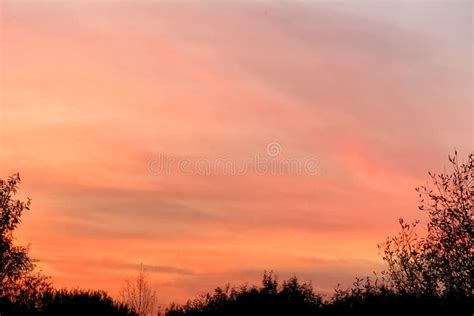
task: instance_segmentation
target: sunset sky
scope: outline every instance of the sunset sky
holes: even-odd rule
[[[473,149],[473,4],[469,1],[330,2],[326,1],[206,1],[1,1],[0,170],[0,179],[18,171],[23,179],[20,196],[32,197],[32,211],[25,214],[16,242],[30,245],[31,255],[39,260],[38,267],[59,286],[105,289],[115,296],[125,279],[135,276],[140,263],[144,263],[162,304],[188,299],[222,284],[258,283],[264,270],[274,270],[282,279],[295,274],[321,292],[329,294],[338,283],[347,285],[355,278],[383,268],[376,244],[398,231],[398,218],[425,218],[418,209],[415,187],[427,183],[427,170],[442,171],[455,147],[463,158]],[[149,164],[158,157],[188,161],[229,159],[238,164],[256,155],[274,159],[292,158],[299,162],[309,158],[318,162],[316,174],[260,174],[250,168],[244,175],[215,173],[186,175],[175,169],[166,174],[155,174]],[[267,144],[277,144],[281,150],[276,157],[268,157]]]

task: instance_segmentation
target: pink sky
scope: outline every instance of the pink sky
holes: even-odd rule
[[[355,276],[363,276],[383,267],[376,245],[397,230],[398,217],[423,218],[417,207],[415,187],[426,183],[428,170],[441,171],[454,147],[463,155],[472,151],[472,110],[473,72],[472,2],[361,2],[355,7],[353,2],[200,2],[40,1],[1,1],[1,47],[0,178],[19,171],[23,179],[22,194],[32,198],[32,211],[25,215],[18,237],[18,243],[31,243],[31,253],[57,286],[102,288],[115,295],[125,279],[135,275],[140,262],[147,266],[161,303],[180,301],[226,283],[258,283],[264,270],[272,269],[282,278],[295,274],[324,293],[331,292],[337,283],[348,284]],[[315,175],[258,175],[253,172],[240,176],[216,174],[188,176],[175,172],[165,175],[150,174],[149,161],[160,154],[174,158],[201,159],[230,158],[237,162],[264,152],[271,141],[282,145],[281,157],[315,157],[321,172]]]

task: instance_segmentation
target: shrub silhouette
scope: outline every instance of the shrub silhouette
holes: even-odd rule
[[[459,300],[455,302],[438,296],[420,293],[414,294],[397,292],[370,278],[358,278],[349,289],[336,288],[334,295],[324,302],[321,296],[315,293],[309,283],[299,283],[296,277],[291,278],[280,285],[272,274],[264,273],[262,287],[247,287],[249,286],[216,288],[212,294],[208,293],[193,301],[189,301],[183,305],[172,304],[166,312],[166,316],[178,316],[255,315],[299,315],[328,316],[351,315],[363,316],[370,315],[400,315],[404,314],[413,315],[472,315],[473,308],[471,299]]]
[[[237,288],[233,288],[228,285],[223,288],[216,288],[213,294],[207,294],[193,301],[189,301],[183,306],[173,304],[167,311],[166,315],[170,316],[187,315],[294,315],[313,315],[321,309],[322,305],[322,301],[321,296],[315,294],[312,287],[309,283],[300,284],[295,276],[280,285],[272,272],[266,273],[265,271],[261,287],[252,286],[254,287],[242,286]]]
[[[47,292],[42,299],[42,310],[37,314],[42,315],[60,316],[65,315],[75,316],[92,315],[117,316],[138,316],[125,305],[120,303],[115,303],[111,297],[104,291],[98,291],[82,290],[78,289],[74,290],[69,290],[63,289],[61,290],[55,290]]]
[[[323,315],[400,315],[404,314],[413,315],[472,315],[473,306],[470,298],[465,298],[455,302],[438,296],[424,293],[418,293],[398,292],[392,288],[378,282],[377,276],[375,279],[368,277],[364,278],[357,278],[350,288],[343,290],[338,287],[329,301],[325,303]]]

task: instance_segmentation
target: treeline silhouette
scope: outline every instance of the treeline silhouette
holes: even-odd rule
[[[332,297],[328,300],[324,301],[321,295],[315,293],[310,283],[300,283],[295,276],[279,284],[276,277],[271,273],[264,273],[261,287],[251,286],[216,288],[214,293],[209,293],[197,299],[182,305],[172,305],[167,311],[167,316],[198,316],[207,315],[211,316],[224,315],[234,316],[241,315],[346,315],[401,315],[405,314],[414,315],[472,315],[472,303],[469,297],[458,297],[453,299],[424,293],[401,293],[382,285],[378,285],[369,278],[356,280],[351,288],[346,290],[337,289]]]
[[[61,316],[68,315],[75,316],[92,315],[139,316],[126,305],[115,301],[104,291],[97,291],[77,289],[70,290],[64,289],[56,289],[50,288],[39,296],[29,302],[21,300],[12,302],[4,298],[0,305],[1,315],[42,315]]]
[[[280,283],[273,272],[264,272],[261,286],[218,287],[214,291],[183,304],[171,304],[162,314],[154,308],[156,294],[149,285],[142,270],[136,281],[127,281],[122,300],[118,301],[111,298],[105,291],[54,289],[49,278],[36,271],[34,262],[29,256],[27,247],[14,245],[13,233],[20,223],[22,214],[30,209],[30,200],[22,201],[15,199],[20,179],[18,173],[5,180],[0,180],[0,315],[96,315],[139,316],[164,314],[170,316],[217,315],[396,315],[404,314],[433,315],[473,315],[474,249],[473,212],[474,186],[474,155],[470,154],[466,162],[459,162],[457,152],[448,158],[453,170],[449,173],[430,174],[430,185],[417,188],[420,200],[419,210],[425,211],[429,218],[422,235],[417,234],[419,222],[407,223],[400,218],[400,233],[378,245],[388,268],[370,277],[356,279],[350,287],[344,289],[338,286],[331,297],[325,299],[314,291],[311,283],[300,283],[296,276]]]

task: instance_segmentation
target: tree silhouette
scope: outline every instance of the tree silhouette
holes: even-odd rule
[[[156,291],[152,289],[148,282],[147,277],[146,270],[141,263],[139,273],[136,279],[132,280],[125,280],[125,286],[121,289],[120,294],[124,303],[130,307],[132,311],[136,313],[140,316],[145,316],[152,315],[155,310],[157,298]]]
[[[33,269],[33,264],[28,255],[28,248],[21,246],[15,246],[13,243],[13,232],[21,222],[21,216],[25,210],[29,210],[30,204],[29,198],[26,202],[14,199],[17,192],[18,186],[21,181],[18,173],[14,174],[7,181],[0,179],[0,291],[25,274]]]
[[[21,180],[18,173],[11,176],[6,180],[0,179],[0,311],[4,311],[10,314],[17,313],[23,313],[35,310],[41,307],[41,296],[51,288],[47,278],[40,273],[32,273],[35,266],[32,259],[28,256],[28,248],[23,246],[18,246],[13,244],[13,232],[21,222],[21,217],[24,212],[30,209],[30,198],[26,201],[21,201],[14,198],[17,192]]]
[[[419,209],[428,213],[429,220],[426,227],[426,236],[421,237],[416,234],[417,221],[410,225],[400,218],[401,231],[398,236],[390,238],[380,246],[383,251],[383,258],[388,264],[387,277],[397,292],[404,293],[420,293],[455,298],[472,296],[472,284],[474,275],[473,258],[474,254],[473,243],[474,234],[473,205],[473,198],[474,154],[469,154],[467,162],[459,164],[457,152],[452,156],[448,156],[453,172],[436,174],[430,172],[431,185],[418,187],[420,202]]]

